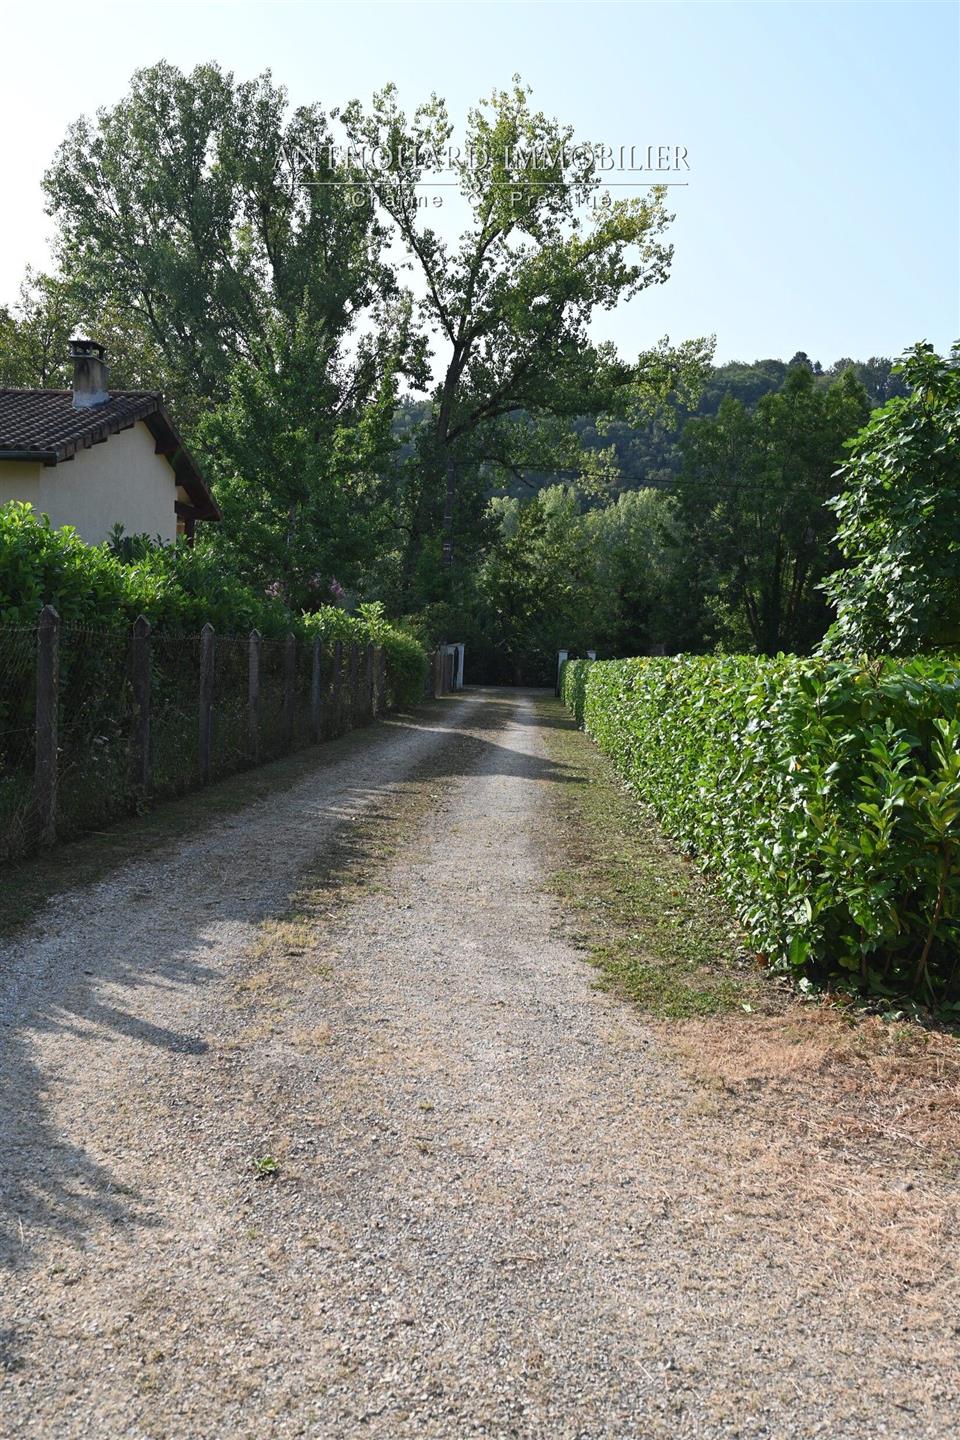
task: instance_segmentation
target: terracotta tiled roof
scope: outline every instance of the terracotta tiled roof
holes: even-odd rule
[[[177,483],[187,491],[198,518],[219,519],[221,514],[208,488],[168,414],[157,391],[109,391],[109,398],[99,405],[75,409],[72,390],[52,390],[0,389],[0,461],[33,457],[50,466],[70,459],[77,451],[105,441],[139,421],[145,421],[155,440],[158,453],[162,453],[175,471]]]
[[[78,449],[103,440],[162,408],[161,397],[155,392],[113,391],[103,404],[86,408],[74,408],[72,391],[5,389],[0,391],[0,452],[12,450],[37,453],[38,457],[55,454],[58,461],[67,458]]]

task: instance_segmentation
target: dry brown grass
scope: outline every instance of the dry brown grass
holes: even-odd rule
[[[892,1167],[862,1167],[831,1158],[803,1141],[792,1145],[788,1134],[746,1140],[740,1132],[728,1155],[727,1196],[732,1183],[738,1198],[727,1202],[726,1218],[731,1236],[769,1228],[775,1214],[795,1217],[792,1240],[776,1247],[776,1261],[790,1276],[797,1299],[816,1296],[819,1302],[843,1308],[866,1301],[878,1315],[894,1300],[899,1310],[905,1303],[911,1328],[950,1337],[957,1323],[958,1275],[954,1242],[960,1211],[956,1186],[939,1177],[919,1176],[909,1179]]]
[[[779,1256],[800,1297],[835,1294],[838,1304],[868,1303],[881,1314],[892,1301],[908,1309],[910,1327],[938,1337],[952,1336],[958,1320],[958,1274],[954,1241],[960,1217],[960,1044],[955,1037],[911,1024],[888,1024],[873,1016],[851,1015],[828,1004],[794,1003],[775,1016],[725,1016],[657,1026],[663,1038],[702,1086],[703,1105],[692,1102],[692,1112],[722,1126],[727,1138],[723,1176],[715,1181],[735,1190],[736,1200],[727,1204],[724,1219],[739,1233],[789,1212],[799,1217],[793,1244]]]
[[[314,938],[314,928],[300,919],[280,920],[270,918],[262,922],[256,939],[249,952],[251,960],[259,960],[267,956],[274,957],[279,954],[290,956],[302,956],[312,945]]]
[[[687,1021],[669,1028],[669,1040],[701,1081],[720,1086],[733,1097],[758,1099],[773,1121],[836,1151],[867,1162],[896,1158],[898,1164],[956,1172],[960,1153],[960,1042],[953,1034],[925,1029],[911,1022],[888,1023],[875,1016],[852,1013],[829,1004],[793,1003],[771,1017],[747,1015]]]
[[[553,839],[574,876],[571,898],[585,921],[584,943],[613,986],[651,1015],[662,1037],[702,1084],[692,1111],[706,1117],[735,1103],[761,1123],[812,1142],[836,1159],[960,1174],[960,1038],[907,1020],[892,1023],[838,1003],[795,1000],[784,982],[765,977],[738,954],[734,928],[699,876],[664,840],[647,814],[625,791],[608,761],[570,723],[546,732],[553,753],[589,783],[571,789]]]

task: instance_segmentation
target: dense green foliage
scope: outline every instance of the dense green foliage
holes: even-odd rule
[[[189,397],[182,392],[153,339],[136,318],[105,294],[86,296],[79,282],[62,274],[35,272],[28,266],[14,306],[0,306],[0,386],[20,388],[69,388],[73,369],[67,353],[71,338],[88,333],[104,345],[109,357],[112,387],[159,390],[172,400],[181,425],[190,419]]]
[[[244,83],[208,64],[187,75],[165,62],[135,73],[128,94],[115,106],[72,124],[44,180],[50,211],[58,225],[57,252],[66,298],[100,340],[114,315],[135,331],[220,499],[225,521],[204,538],[244,580],[257,584],[275,583],[293,608],[313,607],[334,578],[353,586],[383,541],[382,471],[391,447],[390,424],[400,374],[422,379],[421,342],[410,333],[410,305],[384,255],[387,236],[368,191],[360,205],[331,157],[334,140],[327,114],[316,104],[289,111],[286,93],[265,75]]]
[[[807,368],[817,389],[827,389],[848,373],[864,388],[871,406],[880,406],[894,396],[907,394],[907,382],[891,358],[875,356],[864,362],[845,357],[825,367],[798,351],[790,361],[772,358],[747,362],[736,361],[707,367],[700,379],[697,394],[686,401],[675,396],[667,412],[638,422],[616,421],[605,423],[587,415],[576,426],[584,447],[612,452],[616,471],[615,490],[628,490],[648,486],[674,490],[683,465],[682,439],[688,419],[715,418],[724,400],[733,399],[751,413],[763,397],[781,391],[792,368]]]
[[[590,160],[531,173],[515,150],[563,151],[573,131],[533,109],[522,85],[494,93],[467,117],[467,147],[502,158],[489,167],[454,166],[469,218],[459,244],[443,243],[410,200],[424,171],[420,161],[387,174],[364,171],[365,154],[442,152],[452,128],[442,100],[435,97],[406,118],[389,86],[366,107],[351,102],[339,116],[357,158],[341,162],[332,113],[312,104],[289,112],[285,93],[267,74],[245,83],[209,64],[187,74],[164,62],[137,72],[121,102],[72,124],[44,180],[56,225],[58,275],[30,279],[17,311],[0,316],[0,371],[14,384],[48,384],[62,377],[62,350],[70,327],[95,332],[115,357],[116,381],[164,389],[222,505],[224,521],[201,536],[246,583],[275,586],[294,609],[321,604],[334,581],[399,613],[430,609],[436,622],[461,628],[491,528],[485,507],[493,486],[531,468],[571,469],[586,483],[607,467],[606,452],[578,442],[578,416],[633,418],[683,394],[702,371],[709,343],[658,347],[630,362],[588,338],[591,316],[666,278],[670,260],[663,195],[614,202]],[[405,455],[397,455],[392,425],[401,381],[428,395],[415,419]],[[388,248],[392,232],[425,282],[423,299],[414,301]],[[435,386],[425,359],[446,350]]]
[[[565,701],[674,838],[714,875],[755,946],[771,965],[812,981],[960,1009],[960,670],[935,658],[863,664],[780,656],[633,660],[567,664],[562,682]]]
[[[671,350],[666,343],[634,360],[623,360],[609,344],[595,344],[588,331],[593,317],[666,280],[673,251],[661,238],[669,222],[662,191],[618,201],[606,190],[589,146],[577,149],[573,130],[531,107],[530,92],[516,77],[510,89],[496,91],[469,111],[462,145],[448,163],[469,218],[456,245],[446,243],[411,200],[428,173],[422,156],[449,155],[454,130],[445,103],[437,95],[406,116],[391,85],[377,94],[367,108],[355,101],[344,109],[344,127],[359,153],[395,157],[387,175],[368,166],[368,179],[424,287],[417,315],[440,362],[439,377],[414,433],[411,461],[398,475],[397,508],[408,542],[402,576],[404,599],[449,600],[458,588],[454,565],[470,567],[490,486],[532,469],[590,471],[592,455],[581,447],[574,422],[582,415],[625,417],[662,402],[697,376],[712,347],[704,340]],[[491,163],[471,163],[480,154]]]
[[[197,632],[208,621],[220,634],[242,634],[256,627],[265,638],[278,638],[292,631],[305,639],[319,635],[323,640],[383,644],[391,685],[397,703],[411,703],[422,696],[427,655],[415,638],[387,622],[380,605],[362,606],[356,615],[330,605],[309,613],[293,614],[279,599],[261,595],[247,588],[208,552],[179,547],[139,546],[131,563],[123,563],[107,545],[87,546],[70,527],[53,530],[45,517],[36,517],[29,505],[12,502],[0,507],[0,625],[32,625],[44,604],[52,604],[65,622],[108,630],[132,622],[143,613],[155,628],[179,632]]]
[[[485,514],[487,528],[471,585],[461,587],[451,626],[467,643],[474,674],[496,681],[549,682],[558,648],[613,654],[710,650],[773,652],[787,648],[807,653],[821,641],[830,617],[819,583],[840,558],[832,542],[835,520],[828,503],[836,488],[835,471],[848,440],[869,415],[865,390],[849,371],[838,377],[822,376],[800,362],[784,368],[783,389],[762,395],[752,409],[730,396],[721,402],[715,417],[688,420],[681,437],[684,467],[671,491],[652,487],[617,492],[615,480],[588,488],[541,484],[531,491],[492,497]]]
[[[677,488],[679,519],[688,553],[688,584],[700,607],[691,639],[764,654],[814,649],[830,620],[818,584],[837,559],[831,545],[835,522],[827,503],[836,490],[834,474],[846,442],[869,417],[866,393],[849,372],[827,388],[817,387],[809,367],[798,365],[789,370],[782,390],[762,397],[752,412],[732,396],[723,400],[714,419],[689,420],[682,435],[683,462]]]
[[[623,655],[650,650],[808,652],[819,644],[838,603],[838,646],[903,651],[951,638],[957,601],[951,459],[943,447],[955,409],[944,374],[897,369],[884,357],[822,365],[805,354],[711,367],[709,338],[623,355],[593,337],[598,316],[668,278],[672,257],[665,191],[620,201],[570,127],[539,111],[519,80],[477,103],[452,154],[453,126],[442,97],[405,111],[390,85],[365,104],[292,106],[268,73],[246,82],[210,64],[185,73],[165,61],[135,73],[120,102],[71,125],[44,179],[55,235],[56,274],[28,274],[16,305],[0,309],[0,384],[62,386],[68,336],[83,329],[106,344],[116,386],[162,389],[224,512],[221,524],[201,526],[192,570],[203,593],[236,584],[239,609],[270,595],[296,614],[324,610],[333,595],[382,605],[429,641],[465,639],[470,679],[546,679],[561,646]],[[465,222],[456,240],[439,235],[419,199],[439,154],[447,160]],[[888,405],[845,476],[850,494],[839,503],[840,549],[834,544],[836,468],[872,406]]]
[[[548,486],[526,502],[510,498],[493,500],[490,513],[498,525],[479,570],[475,600],[477,620],[468,642],[491,679],[552,684],[557,650],[645,651],[672,632],[671,596],[676,587],[679,552],[675,546],[675,507],[669,498],[653,490],[625,492],[609,505],[592,505],[572,487]]]
[[[823,588],[838,612],[827,646],[834,651],[901,654],[960,644],[960,347],[957,343],[946,360],[937,356],[930,345],[918,345],[905,359],[901,371],[910,388],[908,395],[889,400],[857,437],[838,479],[842,492],[832,504],[838,522],[837,544],[847,566],[829,577]]]
[[[488,538],[474,595],[472,648],[486,657],[489,635],[510,663],[490,665],[495,676],[548,679],[555,650],[596,648],[602,655],[652,652],[809,653],[820,645],[830,620],[829,598],[843,599],[840,621],[830,636],[834,648],[902,653],[909,619],[913,647],[954,644],[960,631],[960,487],[957,483],[956,367],[925,349],[888,373],[885,389],[901,391],[857,439],[869,415],[869,397],[851,367],[839,375],[816,372],[802,355],[783,369],[782,389],[764,392],[752,405],[728,394],[710,417],[687,419],[680,434],[682,466],[671,486],[601,493],[544,485],[533,493],[494,500],[487,514],[498,523]],[[837,502],[838,466],[850,446],[856,458],[842,471],[856,486]],[[845,557],[834,539],[837,509],[842,519],[840,546],[855,565],[824,579]]]

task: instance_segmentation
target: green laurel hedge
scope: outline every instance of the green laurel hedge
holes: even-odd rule
[[[561,682],[564,701],[639,796],[651,805],[665,829],[717,882],[756,947],[773,966],[813,981],[960,1010],[960,670],[953,662],[932,657],[861,664],[782,656],[661,658],[567,663]]]

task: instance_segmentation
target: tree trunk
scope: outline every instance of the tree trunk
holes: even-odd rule
[[[445,492],[442,531],[442,565],[445,570],[450,570],[453,562],[453,526],[456,494],[455,467],[452,457],[448,456],[445,463]]]

